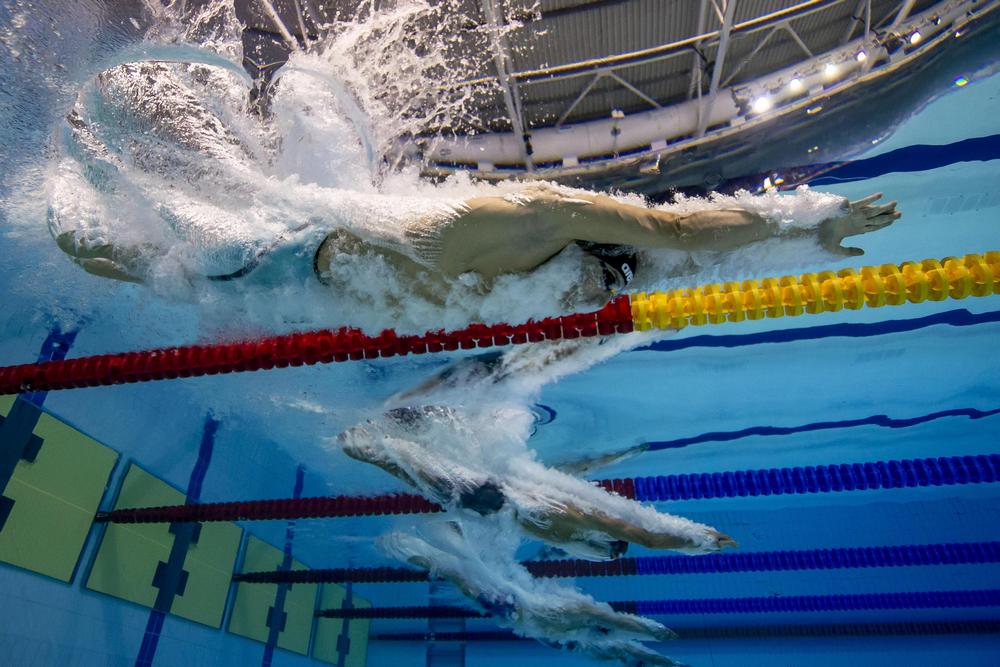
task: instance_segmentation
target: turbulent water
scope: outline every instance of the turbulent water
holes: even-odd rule
[[[405,254],[407,224],[450,215],[472,196],[515,196],[522,186],[516,183],[489,185],[458,176],[436,184],[420,180],[417,166],[403,163],[400,142],[430,127],[477,124],[467,94],[442,86],[475,72],[477,61],[453,68],[460,14],[415,0],[365,6],[363,17],[331,26],[324,40],[294,54],[273,80],[265,111],[250,102],[252,83],[242,70],[241,31],[231,4],[148,3],[127,11],[115,3],[15,3],[4,6],[2,107],[6,150],[3,160],[2,215],[16,284],[40,307],[71,320],[149,298],[176,306],[195,321],[197,333],[218,336],[344,325],[412,332],[483,322],[516,322],[565,312],[564,291],[580,278],[579,249],[572,247],[529,275],[502,275],[490,288],[470,273],[453,282],[443,300],[427,299],[419,285],[406,282],[375,253],[338,255],[333,271],[337,290],[315,280],[310,242],[338,228]],[[603,492],[567,474],[540,465],[528,447],[531,402],[541,386],[649,339],[638,335],[624,342],[548,344],[508,354],[501,363],[505,379],[477,378],[475,387],[452,383],[398,397],[387,406],[450,406],[422,432],[393,432],[378,410],[351,435],[383,448],[418,477],[420,469],[461,482],[475,478],[507,480],[506,493],[523,514],[532,514],[532,503],[573,503],[590,512],[596,508],[637,524],[703,529]],[[534,581],[515,559],[523,537],[509,512],[486,518],[457,510],[447,517],[461,524],[461,532],[439,521],[387,538],[385,549],[405,560],[417,558],[446,578],[465,577],[481,605],[515,609],[506,621],[523,634],[587,650],[598,657],[642,655],[634,640],[665,637],[659,624],[628,618],[613,632],[585,615],[576,627],[559,627],[557,619],[582,605],[614,615],[567,583]],[[640,289],[743,277],[811,264],[824,255],[814,240],[767,241],[730,254],[642,251]],[[796,194],[686,199],[671,205],[677,212],[726,207],[752,209],[785,226],[811,227],[840,210],[843,199],[804,190]],[[143,285],[114,282],[84,273],[59,246],[100,263],[110,247],[122,251],[142,272]],[[484,39],[466,30],[460,40]],[[643,204],[636,196],[618,195],[622,200]],[[171,334],[170,321],[154,325]]]
[[[250,82],[239,67],[242,52],[233,8],[218,2],[181,19],[177,11],[152,5],[140,18],[120,20],[122,48],[71,74],[57,68],[42,80],[45,127],[30,128],[29,160],[9,165],[4,210],[8,231],[42,244],[45,219],[53,236],[65,235],[64,244],[95,253],[110,245],[143,258],[144,282],[166,299],[191,303],[210,330],[224,329],[220,322],[232,323],[230,336],[249,329],[277,331],[322,325],[354,325],[376,332],[388,326],[414,333],[438,326],[455,327],[474,321],[519,321],[566,312],[565,288],[579,280],[579,252],[573,247],[529,276],[503,276],[488,288],[473,274],[455,282],[442,300],[428,300],[419,285],[403,280],[375,254],[341,255],[332,268],[335,289],[319,284],[312,275],[310,242],[334,229],[347,229],[357,236],[406,251],[402,230],[414,222],[446,216],[469,197],[517,192],[517,184],[488,185],[457,177],[436,185],[418,179],[416,166],[397,168],[395,146],[421,128],[468,117],[469,99],[450,91],[439,93],[444,70],[453,80],[467,73],[444,67],[451,44],[446,20],[416,46],[412,31],[441,16],[441,9],[413,0],[366,13],[364,20],[339,24],[322,43],[294,53],[270,86],[268,113],[251,112]],[[787,241],[728,255],[645,252],[644,289],[664,283],[655,277],[685,274],[685,280],[766,271],[776,264],[801,265],[816,258],[816,244]],[[685,201],[678,208],[734,206],[759,210],[786,224],[813,225],[837,209],[838,198],[807,193],[709,202]],[[52,244],[34,251],[64,269],[70,264]],[[242,280],[210,281],[204,277],[244,271],[253,267]],[[104,68],[140,55],[147,62]],[[79,294],[78,310],[87,311],[86,295]]]

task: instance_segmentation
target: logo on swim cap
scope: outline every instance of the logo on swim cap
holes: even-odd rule
[[[632,270],[628,263],[623,263],[621,266],[625,279],[625,284],[627,285],[631,283],[634,279],[634,275]]]

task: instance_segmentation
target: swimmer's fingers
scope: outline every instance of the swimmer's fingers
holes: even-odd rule
[[[866,206],[879,199],[883,196],[883,192],[878,192],[858,200],[850,202],[850,207],[853,209],[858,209],[862,207]]]
[[[728,547],[737,548],[739,544],[731,537],[714,529],[709,532],[715,541],[716,546],[720,549]]]
[[[895,212],[897,201],[892,201],[886,204],[874,206],[865,206],[861,208],[861,213],[867,218],[872,218],[888,214]]]
[[[901,217],[901,213],[897,211],[893,211],[891,212],[883,213],[868,219],[864,225],[864,232],[874,231],[888,226]]]

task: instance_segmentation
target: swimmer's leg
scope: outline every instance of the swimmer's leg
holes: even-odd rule
[[[569,623],[583,627],[596,627],[608,630],[614,630],[636,636],[661,641],[677,639],[676,633],[654,620],[631,614],[615,612],[604,605],[580,602],[575,609],[565,609],[564,613],[568,615],[569,619],[577,619]]]
[[[608,661],[615,661],[626,667],[687,667],[684,663],[680,663],[653,651],[634,641],[611,641],[598,644],[580,645],[571,648],[595,658]]]
[[[576,476],[584,476],[604,467],[625,461],[650,449],[648,443],[642,443],[635,446],[606,454],[563,462],[552,466],[558,470]]]

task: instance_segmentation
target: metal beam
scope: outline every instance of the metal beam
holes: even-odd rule
[[[790,23],[786,22],[779,26],[791,35],[792,38],[808,57],[812,58],[815,56],[812,52],[802,40],[796,31],[791,27]]]
[[[851,13],[851,18],[854,19],[850,21],[844,35],[841,40],[841,45],[848,43],[851,39],[860,20],[859,14],[867,1],[869,13],[870,11],[870,0],[858,0],[853,11]]]
[[[701,41],[697,41],[691,46],[694,51],[692,55],[691,77],[688,90],[688,99],[693,98],[696,84],[699,97],[701,93],[703,65],[703,59],[700,49]],[[696,34],[701,35],[705,34],[707,26],[707,18],[708,0],[701,0]]]
[[[733,19],[737,0],[727,0],[724,19],[720,34],[720,39],[711,81],[709,95],[699,106],[698,138],[704,136],[718,90],[729,44],[730,33],[733,25]]]
[[[501,32],[503,21],[497,4],[500,0],[481,0],[481,6],[489,29],[490,39],[494,52],[494,59],[503,96],[508,115],[515,135],[522,138],[522,156],[527,171],[533,171],[531,156],[529,153],[519,89],[512,74],[514,70],[511,60],[509,49],[504,36]]]
[[[655,108],[662,108],[659,103],[632,84],[621,77],[613,71],[609,71],[606,76],[608,76],[616,81],[625,88]]]
[[[759,41],[751,53],[742,60],[735,70],[732,71],[729,75],[722,83],[722,87],[726,87],[743,69],[746,65],[750,63],[754,58],[769,42],[773,36],[777,34],[780,26],[774,26],[763,39]]]
[[[605,75],[605,71],[599,71],[589,83],[584,87],[571,104],[556,122],[555,126],[560,127],[579,103],[588,95],[593,88]]]
[[[905,0],[902,5],[899,11],[897,12],[893,21],[889,27],[889,30],[893,30],[896,28],[907,18],[915,3],[915,0]]]

